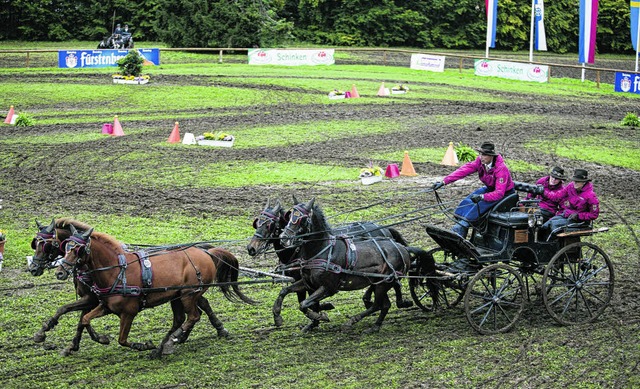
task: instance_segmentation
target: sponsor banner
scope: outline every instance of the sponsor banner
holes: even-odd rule
[[[411,54],[411,62],[410,69],[425,70],[439,72],[444,72],[445,57],[441,56],[420,54]]]
[[[549,71],[548,66],[522,63],[515,63],[504,61],[499,61],[482,59],[482,60],[475,60],[475,75],[482,76],[493,76],[503,78],[526,81],[541,82],[548,82],[548,77]]]
[[[311,65],[331,65],[335,64],[334,55],[334,49],[302,50],[259,49],[250,49],[248,52],[248,63],[251,65],[283,65],[288,66]]]
[[[89,68],[110,67],[117,66],[117,61],[127,55],[129,50],[59,50],[58,55],[59,60],[58,63],[59,68]],[[135,49],[145,58],[143,65],[160,65],[160,56],[159,49]]]
[[[633,93],[640,94],[640,74],[636,73],[630,73],[616,72],[615,81],[615,92]]]

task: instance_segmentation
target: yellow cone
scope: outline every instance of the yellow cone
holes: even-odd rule
[[[405,151],[404,154],[404,158],[402,164],[400,175],[405,176],[417,176],[417,174],[409,157],[408,152],[409,151]]]

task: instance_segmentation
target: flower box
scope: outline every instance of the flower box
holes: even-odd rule
[[[328,95],[329,99],[335,100],[338,99],[345,99],[346,97],[347,96],[343,94],[341,95],[330,95],[332,94]]]
[[[382,176],[378,175],[373,175],[371,176],[361,177],[361,181],[363,185],[369,185],[382,181]]]
[[[140,76],[138,77],[130,76],[114,75],[113,77],[112,75],[113,83],[122,84],[133,84],[140,85],[145,84],[149,82],[149,76]]]
[[[234,144],[235,139],[228,141],[217,140],[213,140],[203,139],[204,140],[199,140],[197,141],[198,145],[212,146],[221,147],[232,147]]]
[[[407,90],[397,89],[392,89],[391,94],[403,94],[407,93]]]

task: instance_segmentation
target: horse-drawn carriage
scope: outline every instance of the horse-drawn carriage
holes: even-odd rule
[[[498,202],[473,228],[471,239],[466,240],[449,230],[430,224],[426,225],[426,232],[439,246],[429,251],[409,246],[393,227],[367,222],[332,228],[314,199],[300,204],[294,198],[294,206],[286,213],[279,203],[266,206],[254,223],[256,231],[247,248],[251,257],[265,252],[273,244],[279,259],[280,282],[293,283],[282,289],[273,307],[275,325],[282,325],[281,308],[284,297],[290,293],[297,292],[301,311],[312,321],[304,330],[310,330],[329,318],[324,311],[332,309],[334,305],[320,301],[340,291],[368,288],[363,297],[365,310],[351,318],[345,326],[350,327],[367,316],[379,311],[379,317],[369,331],[378,331],[391,305],[387,292],[394,288],[398,308],[407,308],[413,304],[401,297],[401,281],[407,278],[413,302],[426,312],[463,304],[467,319],[473,328],[483,334],[505,332],[512,328],[520,317],[533,289],[538,290],[550,315],[561,324],[578,324],[590,322],[600,316],[612,298],[614,283],[613,266],[607,255],[598,246],[580,239],[608,229],[586,229],[547,234],[541,232],[542,218],[535,202],[520,201],[517,192]],[[238,288],[240,267],[236,258],[229,252],[205,242],[150,248],[134,252],[128,250],[109,235],[95,232],[88,226],[78,222],[61,219],[46,226],[38,225],[39,231],[33,241],[34,254],[31,273],[39,276],[45,268],[57,267],[56,275],[62,280],[72,273],[80,299],[59,309],[34,337],[37,342],[42,341],[61,315],[73,310],[83,310],[76,336],[64,354],[77,350],[82,332],[86,328],[94,341],[107,344],[109,339],[95,333],[90,325],[91,319],[113,311],[121,317],[120,344],[138,350],[152,350],[155,357],[172,351],[175,344],[184,342],[203,311],[222,337],[226,332],[203,295],[208,287],[219,286],[228,298],[253,304]],[[148,343],[128,342],[127,337],[131,322],[138,310],[171,301],[174,318],[173,325],[158,348]],[[120,305],[107,308],[99,302],[108,297],[109,301],[122,301]],[[182,274],[180,283],[172,279],[176,274]],[[517,188],[527,191],[527,184],[518,184]],[[275,279],[279,276],[273,273],[261,273]],[[461,262],[467,266],[461,270],[458,266]]]
[[[430,265],[415,263],[410,274],[409,284],[412,297],[417,305],[426,311],[452,307],[463,301],[467,319],[473,328],[484,335],[507,331],[513,327],[521,315],[531,292],[530,287],[540,293],[547,311],[558,323],[566,325],[586,323],[595,320],[609,304],[614,289],[614,273],[612,264],[606,253],[595,244],[581,241],[583,237],[606,231],[608,228],[567,230],[549,233],[542,230],[542,217],[534,201],[520,201],[516,192],[496,204],[474,227],[470,241],[464,239],[453,232],[433,225],[426,225],[426,231],[438,246],[429,252],[436,262],[436,277],[428,270]],[[468,271],[461,271],[454,265],[461,263],[469,265]],[[528,190],[527,184],[518,183],[517,187],[522,190]],[[535,275],[541,276],[541,280],[536,280]],[[432,286],[435,280],[436,288]]]

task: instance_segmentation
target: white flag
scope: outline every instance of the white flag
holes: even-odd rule
[[[535,0],[534,3],[535,11],[534,48],[537,51],[547,51],[546,37],[544,25],[544,5],[543,0]]]

